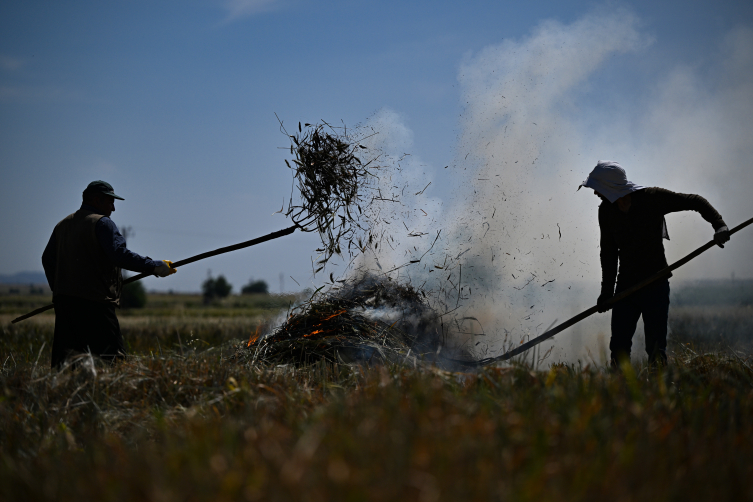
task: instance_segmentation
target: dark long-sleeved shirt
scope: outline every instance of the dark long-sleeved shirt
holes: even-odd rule
[[[125,239],[115,224],[109,217],[103,216],[97,223],[95,227],[95,235],[100,245],[114,265],[124,269],[141,273],[152,273],[154,269],[160,262],[133,252],[127,248]],[[42,258],[43,267],[50,287],[54,292],[54,282],[56,261],[57,245],[55,232],[53,232],[43,253]],[[82,203],[81,208],[89,211],[98,212],[96,208]]]
[[[616,280],[618,291],[623,290],[649,277],[668,265],[663,244],[664,226],[664,216],[669,213],[687,210],[695,210],[716,229],[725,226],[722,217],[707,200],[698,195],[678,193],[655,187],[636,191],[631,194],[631,205],[627,214],[620,211],[616,203],[603,202],[599,208],[599,215],[602,276],[602,290],[613,291]]]

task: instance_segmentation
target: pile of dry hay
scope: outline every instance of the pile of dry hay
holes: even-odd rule
[[[240,347],[233,358],[240,362],[259,363],[273,365],[289,364],[301,366],[325,360],[330,363],[357,364],[369,364],[434,362],[443,344],[441,319],[427,303],[423,295],[410,285],[399,284],[390,280],[378,280],[370,276],[364,276],[337,290],[305,303],[289,314],[281,326],[266,334],[254,334],[244,347]]]

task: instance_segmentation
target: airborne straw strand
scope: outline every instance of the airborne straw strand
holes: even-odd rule
[[[316,250],[322,254],[315,273],[321,271],[332,256],[341,254],[341,242],[351,242],[358,231],[369,225],[362,225],[368,217],[361,206],[372,186],[371,181],[376,178],[375,174],[377,157],[365,162],[355,153],[366,149],[342,127],[342,132],[326,123],[318,124],[306,124],[303,128],[299,122],[299,132],[290,136],[281,124],[282,131],[290,137],[290,153],[294,156],[292,165],[286,160],[288,167],[293,170],[294,182],[300,197],[295,201],[291,195],[286,215],[305,232],[318,232],[322,243],[322,248]]]

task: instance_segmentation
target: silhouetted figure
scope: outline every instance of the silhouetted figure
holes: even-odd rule
[[[596,304],[601,305],[617,294],[641,282],[667,266],[663,239],[669,239],[664,216],[669,213],[687,210],[697,211],[715,230],[714,239],[720,247],[730,239],[729,231],[721,216],[708,201],[699,195],[675,193],[661,188],[646,188],[628,181],[624,169],[615,161],[599,161],[588,177],[580,186],[590,187],[603,202],[599,207],[599,216],[602,278],[601,293]],[[612,309],[610,350],[612,367],[618,366],[620,360],[630,357],[632,341],[639,317],[643,316],[646,350],[651,364],[666,364],[667,325],[669,302],[669,275],[666,279],[658,280],[615,304]],[[599,312],[606,312],[610,307],[605,307]]]
[[[114,199],[125,200],[115,194],[111,185],[103,181],[94,181],[83,191],[83,202],[79,210],[65,218],[57,224],[43,253],[42,262],[49,285],[53,293],[53,301],[56,315],[51,364],[53,368],[61,366],[69,354],[89,352],[111,362],[125,355],[124,343],[115,310],[119,304],[123,280],[121,274],[121,268],[141,273],[152,273],[162,278],[175,272],[167,261],[155,261],[148,257],[143,257],[127,249],[125,239],[109,216],[115,211]]]

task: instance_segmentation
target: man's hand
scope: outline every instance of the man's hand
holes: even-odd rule
[[[176,269],[172,267],[172,262],[168,260],[162,260],[160,264],[155,267],[154,271],[154,275],[158,277],[166,277],[172,274],[176,273]]]
[[[607,312],[613,306],[605,306],[603,305],[615,295],[611,292],[607,291],[602,291],[601,295],[597,298],[597,306],[599,306],[597,311],[601,313]]]
[[[714,238],[715,243],[721,248],[725,248],[723,244],[730,240],[730,232],[727,226],[722,226],[715,231]]]

